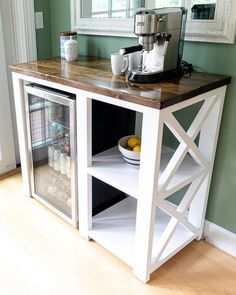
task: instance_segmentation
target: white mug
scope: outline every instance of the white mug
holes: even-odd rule
[[[140,51],[136,52],[134,52],[129,54],[129,65],[128,70],[131,71],[140,67],[141,66],[142,56],[142,52]]]
[[[113,75],[123,75],[128,68],[128,57],[126,56],[121,55],[118,53],[112,53],[111,56],[111,66]]]

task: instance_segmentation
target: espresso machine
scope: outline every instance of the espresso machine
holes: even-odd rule
[[[138,37],[138,41],[139,45],[120,49],[120,54],[124,55],[138,51],[142,51],[142,57],[140,66],[138,68],[128,71],[127,76],[129,81],[140,83],[149,83],[156,82],[171,75],[180,70],[183,48],[183,43],[187,11],[183,8],[162,8],[158,9],[137,11],[134,18],[134,32]]]

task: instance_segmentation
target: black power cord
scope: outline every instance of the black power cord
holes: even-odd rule
[[[183,60],[181,63],[181,70],[183,74],[191,73],[193,70],[193,66],[192,64],[187,62]]]

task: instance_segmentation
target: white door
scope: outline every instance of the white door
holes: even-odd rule
[[[0,174],[15,168],[15,162],[20,162],[15,113],[14,101],[13,97],[12,78],[9,69],[9,65],[37,59],[36,48],[36,40],[34,20],[34,0],[0,0]]]
[[[4,45],[3,30],[1,12],[0,15],[0,174],[6,172],[15,168],[16,166],[15,152],[14,148],[13,131],[11,114],[9,93],[7,71],[6,58]]]

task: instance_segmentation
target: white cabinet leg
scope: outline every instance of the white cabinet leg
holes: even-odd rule
[[[87,167],[91,165],[91,159],[92,155],[91,150],[91,112],[91,99],[89,99],[82,93],[77,96],[77,141],[78,179],[78,197],[79,227],[79,231],[80,235],[86,239],[89,239],[88,235],[88,231],[92,225],[92,177],[87,174]]]
[[[155,214],[155,199],[157,195],[157,189],[161,152],[163,125],[160,116],[160,110],[148,109],[143,113],[142,140],[142,146],[139,177],[139,189],[137,207],[136,223],[135,246],[135,256],[133,270],[134,275],[144,282],[148,281],[150,277],[152,248]]]
[[[209,172],[206,176],[197,193],[196,196],[191,204],[189,211],[189,221],[195,226],[199,229],[199,241],[202,237],[202,233],[204,224],[204,219],[206,211],[207,202],[212,174],[213,166],[218,137],[221,119],[226,88],[227,87],[223,87],[217,91],[217,95],[215,104],[208,116],[201,130],[199,141],[199,148],[202,153],[209,162],[210,166]]]
[[[31,195],[30,173],[30,153],[28,149],[28,145],[26,121],[25,101],[24,88],[24,84],[23,80],[19,79],[19,78],[16,73],[12,73],[13,78],[14,96],[15,101],[16,115],[18,135],[19,146],[21,162],[21,169],[23,185],[24,193],[25,195],[30,197],[32,194]]]

